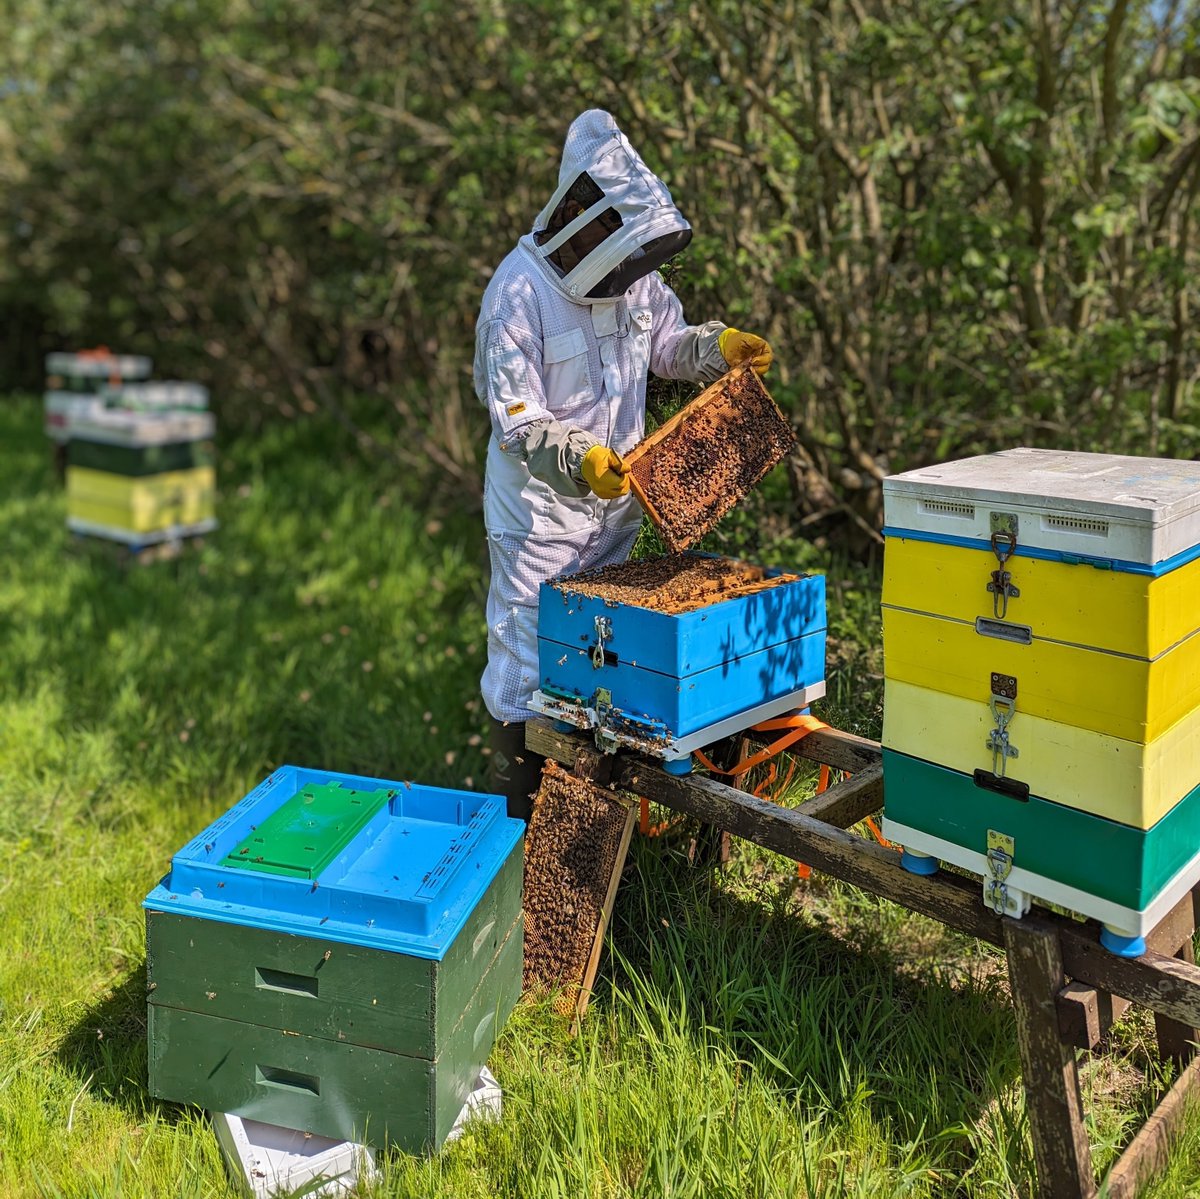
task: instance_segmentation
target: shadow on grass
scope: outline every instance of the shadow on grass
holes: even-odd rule
[[[162,1122],[174,1124],[183,1117],[185,1109],[179,1105],[158,1100],[149,1095],[147,1080],[147,976],[144,963],[126,976],[80,1016],[58,1047],[56,1055],[61,1065],[88,1087],[93,1095],[119,1107],[138,1121],[152,1110]]]

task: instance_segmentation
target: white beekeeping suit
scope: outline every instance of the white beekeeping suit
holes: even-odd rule
[[[662,182],[650,171],[608,113],[592,109],[573,121],[566,137],[557,189],[533,227],[500,265],[485,292],[478,321],[474,373],[476,391],[489,412],[492,429],[487,458],[484,507],[491,562],[491,581],[487,605],[488,659],[481,686],[486,706],[496,721],[522,723],[537,682],[536,620],[539,585],[553,576],[625,560],[636,537],[642,512],[632,494],[605,501],[592,494],[583,472],[584,457],[595,445],[626,453],[643,438],[647,371],[666,378],[710,382],[729,369],[718,342],[727,327],[719,321],[689,327],[677,298],[655,269],[689,243],[692,231]]]

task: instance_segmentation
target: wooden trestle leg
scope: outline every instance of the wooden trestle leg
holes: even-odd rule
[[[1084,1120],[1075,1048],[1062,1040],[1058,1025],[1057,996],[1067,983],[1057,929],[1040,927],[1037,923],[1005,919],[1002,923],[1024,1080],[1037,1174],[1038,1199],[1087,1199],[1097,1191]]]

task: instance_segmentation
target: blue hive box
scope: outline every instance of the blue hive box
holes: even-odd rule
[[[685,758],[692,750],[783,711],[804,707],[825,693],[825,577],[793,574],[710,555],[690,554],[667,559],[633,562],[551,581],[540,588],[538,625],[539,683],[533,709],[578,726],[596,729],[599,742],[628,743],[669,760]]]
[[[519,996],[523,947],[521,901],[523,823],[507,817],[500,797],[282,766],[174,856],[170,872],[146,898],[149,999],[149,1083],[153,1095],[306,1132],[416,1152],[441,1146],[485,1062],[497,1033]]]

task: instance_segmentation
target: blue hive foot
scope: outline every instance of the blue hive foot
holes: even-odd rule
[[[552,722],[552,726],[555,731],[562,733],[566,733],[578,731],[574,725],[566,721],[557,719]]]
[[[905,850],[901,854],[901,866],[911,873],[919,875],[931,875],[937,873],[939,866],[938,860],[928,855]]]
[[[678,776],[684,776],[689,775],[692,771],[693,767],[691,755],[682,758],[664,761],[663,768],[667,773]]]
[[[1124,957],[1138,957],[1146,952],[1145,938],[1126,934],[1105,925],[1100,933],[1100,942],[1105,949],[1117,956]]]

